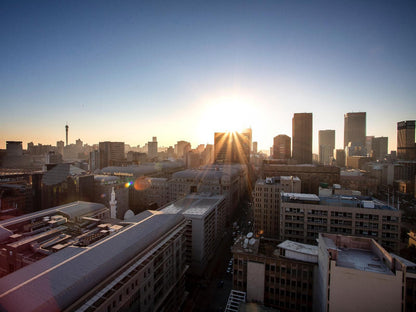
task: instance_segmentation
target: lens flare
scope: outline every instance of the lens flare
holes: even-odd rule
[[[135,190],[140,191],[142,191],[150,187],[151,183],[150,179],[142,177],[135,179],[134,186]]]

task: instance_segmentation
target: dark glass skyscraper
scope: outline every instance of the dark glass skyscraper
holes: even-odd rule
[[[312,164],[312,134],[313,130],[312,119],[312,113],[295,113],[292,122],[292,144],[293,142],[292,158],[296,160],[298,164]]]

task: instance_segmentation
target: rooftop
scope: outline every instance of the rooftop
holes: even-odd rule
[[[398,210],[377,199],[367,196],[345,195],[318,196],[314,194],[292,193],[282,193],[282,202],[292,202],[310,204],[325,205],[330,206],[353,207],[357,208],[378,209],[395,211],[399,211]]]
[[[155,211],[147,211],[131,219],[123,230],[111,234],[87,247],[70,246],[52,254],[34,263],[24,267],[0,279],[0,300],[2,309],[12,311],[45,311],[53,307],[57,310],[62,310],[66,308],[134,257],[145,251],[146,248],[157,241],[183,220],[183,216],[177,215],[170,215]]]
[[[358,270],[371,272],[389,275],[394,275],[392,271],[387,267],[375,253],[369,250],[356,249],[348,248],[338,248],[338,257],[336,263],[337,266],[341,267],[350,268]]]
[[[178,200],[171,204],[161,209],[165,213],[174,214],[181,213],[188,216],[197,216],[201,217],[205,215],[225,197],[221,195],[210,195],[196,194],[192,194]]]
[[[288,250],[300,253],[305,254],[316,256],[318,255],[318,247],[313,245],[305,244],[300,243],[288,240],[286,240],[278,245],[279,248]]]

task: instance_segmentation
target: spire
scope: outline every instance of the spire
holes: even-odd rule
[[[117,211],[117,202],[115,198],[115,194],[114,187],[112,187],[111,198],[110,203],[109,201],[110,206],[111,218],[116,219]]]

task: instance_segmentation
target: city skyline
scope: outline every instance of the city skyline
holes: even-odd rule
[[[321,1],[312,3],[266,2],[259,3],[223,2],[196,3],[190,2],[142,4],[128,1],[116,5],[109,2],[70,3],[58,4],[53,2],[33,3],[24,1],[17,3],[1,3],[0,8],[0,36],[4,43],[0,55],[2,62],[0,73],[0,149],[9,140],[23,141],[23,148],[29,142],[55,145],[57,141],[65,141],[65,125],[69,124],[69,144],[80,138],[84,143],[97,144],[101,141],[122,141],[132,146],[143,145],[156,135],[159,146],[173,145],[180,140],[190,141],[195,148],[198,144],[214,144],[214,133],[227,130],[241,131],[251,126],[260,150],[268,150],[273,144],[273,138],[280,134],[292,135],[292,118],[294,113],[313,112],[313,153],[318,153],[318,130],[332,129],[336,131],[335,148],[343,147],[344,114],[351,112],[367,112],[367,136],[388,136],[388,150],[396,150],[397,122],[416,119],[416,63],[413,57],[416,53],[416,4],[402,1],[399,6],[388,2],[364,3],[354,1],[347,4]]]

